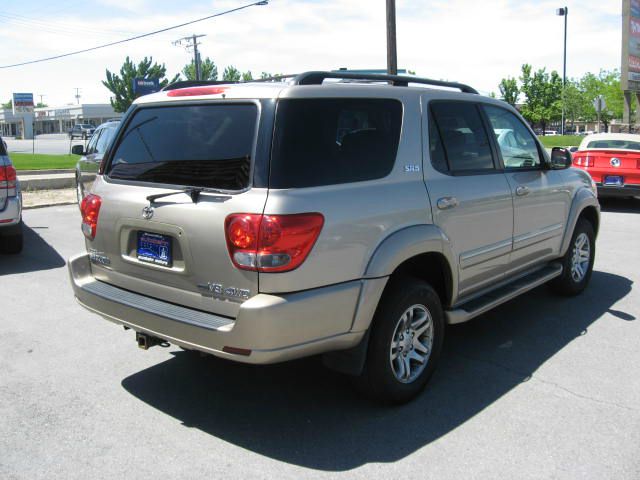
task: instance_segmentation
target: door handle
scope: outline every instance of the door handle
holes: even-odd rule
[[[524,196],[528,194],[529,194],[530,191],[528,187],[524,186],[518,186],[516,189],[516,195],[519,196]]]
[[[444,197],[437,200],[437,205],[438,209],[443,210],[454,208],[459,204],[457,199],[454,197]]]

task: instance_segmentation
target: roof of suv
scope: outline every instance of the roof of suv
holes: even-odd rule
[[[140,104],[173,101],[200,100],[216,98],[253,99],[306,96],[320,96],[343,95],[345,90],[350,88],[350,93],[357,95],[365,94],[383,98],[394,97],[400,93],[409,91],[423,94],[427,92],[450,93],[456,96],[471,96],[478,98],[477,91],[464,84],[414,77],[383,75],[357,74],[350,72],[307,72],[299,75],[276,78],[277,81],[265,81],[261,80],[243,83],[199,82],[180,82],[171,85],[159,92],[141,97],[134,102]],[[460,92],[448,90],[424,88],[426,85],[460,90]],[[327,79],[334,81],[323,83]]]

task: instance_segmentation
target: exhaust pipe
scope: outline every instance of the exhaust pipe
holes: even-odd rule
[[[153,346],[165,344],[166,342],[159,338],[155,337],[142,333],[136,332],[136,340],[137,344],[140,349],[147,350]]]

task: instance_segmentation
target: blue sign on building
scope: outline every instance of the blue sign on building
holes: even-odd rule
[[[153,93],[160,91],[159,79],[157,78],[146,79],[142,78],[134,78],[133,81],[133,91],[135,96],[137,97]]]

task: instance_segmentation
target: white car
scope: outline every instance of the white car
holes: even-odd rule
[[[19,181],[18,182],[16,171],[8,155],[5,142],[0,138],[0,253],[18,254],[22,251],[23,243],[22,220],[22,200]]]
[[[494,129],[497,141],[501,148],[505,166],[512,167],[526,167],[534,165],[535,159],[531,153],[536,147],[532,144],[530,139],[521,132],[511,129]]]

